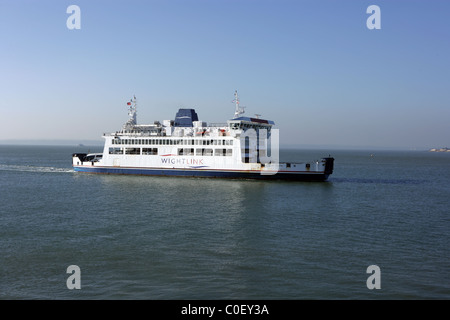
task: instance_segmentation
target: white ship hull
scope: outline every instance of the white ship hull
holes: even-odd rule
[[[280,163],[278,170],[271,168],[258,168],[257,166],[239,169],[228,167],[217,168],[216,166],[208,165],[175,165],[156,165],[149,164],[145,166],[141,164],[129,165],[131,163],[139,163],[139,160],[133,161],[117,158],[111,160],[118,165],[105,165],[101,162],[81,161],[79,158],[80,154],[74,154],[74,170],[81,172],[107,174],[124,174],[162,176],[206,177],[219,178],[258,179],[271,180],[276,180],[280,179],[284,180],[307,181],[325,181],[333,171],[332,164],[333,158],[325,158],[320,161],[313,164],[314,168],[309,167],[304,163]],[[184,159],[195,164],[209,164],[203,159]],[[160,158],[159,161],[163,164],[167,158]],[[120,166],[120,162],[129,164],[125,166]],[[290,164],[291,168],[287,168]]]

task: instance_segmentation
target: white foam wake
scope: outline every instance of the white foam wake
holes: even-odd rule
[[[31,172],[48,173],[72,173],[75,171],[71,168],[66,168],[50,167],[44,166],[22,165],[14,165],[0,164],[0,170],[7,171]]]

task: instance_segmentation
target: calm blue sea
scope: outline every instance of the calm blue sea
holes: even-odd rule
[[[130,176],[98,175],[74,173],[71,167],[71,153],[88,151],[89,147],[45,146],[0,146],[0,299],[338,299],[450,299],[450,153],[375,151],[282,150],[283,161],[308,161],[331,155],[335,157],[335,172],[326,183],[231,180]],[[68,290],[66,283],[69,265],[79,265],[81,289]],[[367,269],[371,264],[379,267],[381,289],[368,289],[366,282],[369,276]],[[90,151],[102,150],[92,147]]]

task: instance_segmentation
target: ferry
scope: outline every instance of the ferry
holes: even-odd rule
[[[225,123],[209,123],[200,121],[195,109],[179,109],[173,120],[156,121],[152,124],[137,124],[137,101],[135,95],[127,104],[129,118],[119,131],[103,134],[104,146],[102,153],[73,153],[72,160],[74,171],[79,172],[109,174],[128,174],[141,175],[253,179],[311,181],[326,181],[333,172],[334,158],[330,156],[317,160],[306,162],[279,162],[278,129],[273,128],[275,121],[263,119],[258,115],[251,117],[244,116],[244,107],[240,106],[237,90],[234,95],[235,111],[234,116]]]

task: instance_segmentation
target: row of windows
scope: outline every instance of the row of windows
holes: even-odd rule
[[[199,148],[195,149],[195,155],[200,156],[232,156],[232,149],[218,149],[202,148]],[[178,150],[178,155],[189,155],[193,156],[194,154],[194,148],[181,148],[179,149]]]
[[[227,139],[167,139],[119,139],[117,138],[112,140],[112,145],[233,145],[233,140]]]
[[[134,155],[140,155],[141,153],[141,148],[109,148],[109,154],[118,154],[123,155],[121,154]],[[142,155],[157,155],[158,153],[158,148],[142,148]]]
[[[195,154],[194,152],[194,148],[179,148],[176,155],[183,156],[195,156],[193,155],[200,156],[232,156],[232,149],[221,149],[199,148],[195,149]],[[158,155],[158,148],[131,148],[113,147],[109,149],[109,154],[122,155],[124,154],[129,155]]]
[[[244,129],[244,130],[248,129],[252,129],[256,130],[265,129],[270,133],[271,127],[267,125],[256,124],[238,123],[231,123],[230,126],[230,128],[235,130],[238,129]]]

